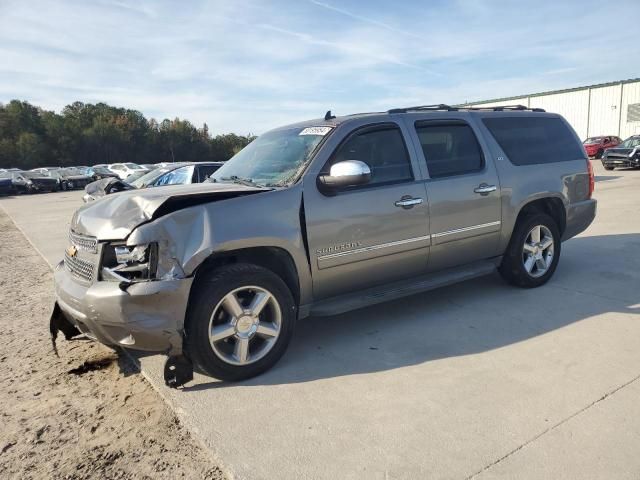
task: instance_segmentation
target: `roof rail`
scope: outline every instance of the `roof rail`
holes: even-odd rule
[[[425,111],[473,111],[494,111],[498,112],[505,111],[521,111],[544,112],[546,111],[541,108],[531,108],[521,105],[512,105],[489,107],[463,107],[465,106],[458,107],[454,107],[444,104],[439,104],[435,105],[429,105],[419,106],[400,108],[396,108],[388,110],[387,113],[391,114],[396,113],[403,113]]]
[[[401,108],[397,108],[388,110],[387,113],[406,113],[410,111],[421,111],[430,110],[437,111],[441,110],[448,111],[455,111],[459,109],[445,104],[436,104],[434,105],[429,105],[417,106]]]

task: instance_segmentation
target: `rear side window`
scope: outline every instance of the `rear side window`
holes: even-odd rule
[[[483,122],[494,137],[511,162],[516,165],[531,165],[567,161],[585,158],[584,152],[567,125],[560,118],[548,117],[511,117],[484,118]]]
[[[470,127],[464,123],[444,124],[431,124],[427,123],[416,124],[416,129],[431,178],[437,178],[464,174],[481,170],[483,166],[483,157],[475,135]]]
[[[401,131],[396,127],[380,127],[373,130],[367,129],[353,135],[334,152],[330,165],[344,160],[358,160],[367,164],[371,171],[371,180],[367,185],[394,183],[411,180],[413,179],[411,164]]]

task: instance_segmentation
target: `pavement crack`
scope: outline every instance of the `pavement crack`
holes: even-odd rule
[[[619,386],[609,391],[599,398],[557,423],[547,428],[537,435],[507,453],[503,456],[494,461],[467,477],[466,480],[471,480],[500,463],[534,442],[540,438],[571,420],[619,391],[640,379],[640,374],[630,380]]]

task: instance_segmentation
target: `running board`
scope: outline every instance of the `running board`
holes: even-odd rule
[[[310,315],[317,316],[330,316],[408,296],[424,292],[490,274],[494,272],[501,258],[497,258],[474,263],[430,274],[375,287],[349,294],[334,297],[312,304],[310,310]]]

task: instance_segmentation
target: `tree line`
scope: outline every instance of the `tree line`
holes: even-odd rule
[[[59,113],[42,109],[25,101],[13,100],[6,104],[0,103],[0,168],[11,168],[29,169],[45,166],[62,166],[108,164],[117,162],[152,163],[179,161],[226,161],[256,137],[231,134],[211,135],[206,124],[199,129],[187,120],[176,119],[166,119],[159,122],[152,118],[148,119],[139,111],[111,106],[104,103],[93,104],[78,102],[68,105]]]

